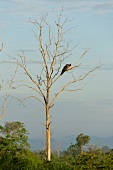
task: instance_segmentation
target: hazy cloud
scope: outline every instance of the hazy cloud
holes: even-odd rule
[[[41,1],[39,0],[38,1],[34,0],[32,2],[29,0],[9,0],[7,1],[1,1],[1,6],[4,6],[2,7],[1,7],[0,11],[10,12],[13,13],[11,14],[16,13],[20,15],[27,15],[28,13],[35,14],[41,11],[43,12],[54,11],[52,12],[56,11],[61,10],[62,6],[64,7],[64,11],[68,10],[83,11],[99,12],[104,13],[109,12],[113,12],[113,2],[111,1],[100,1],[94,0],[96,1],[80,0],[66,0],[68,1],[60,0],[56,1],[46,0]],[[11,4],[7,6],[6,3]]]
[[[71,2],[69,3],[67,9],[79,11],[85,11],[98,12],[102,12],[104,13],[109,12],[113,12],[113,2],[109,1],[110,2],[106,1],[107,2],[101,1],[102,2],[98,1],[75,1],[77,2],[73,1],[69,1]]]

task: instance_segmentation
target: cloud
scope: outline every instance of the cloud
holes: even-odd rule
[[[98,12],[105,12],[103,13],[109,12],[113,12],[113,2],[109,1],[110,2],[106,1],[107,2],[101,1],[70,1],[70,3],[68,5],[67,9],[70,10],[83,11]]]
[[[68,1],[60,0],[55,1],[49,0],[42,0],[44,1],[38,0],[32,0],[32,2],[29,0],[5,0],[7,1],[0,0],[2,2],[1,5],[1,9],[0,11],[10,12],[10,13],[19,15],[23,15],[27,16],[31,14],[31,15],[35,15],[40,13],[49,12],[53,12],[61,10],[62,6],[64,7],[64,11],[71,10],[73,10],[79,12],[87,12],[85,11],[94,12],[101,12],[105,13],[109,12],[113,12],[113,2],[111,1],[108,2],[107,0],[106,1],[98,0],[91,1],[87,0],[66,0]],[[5,5],[8,3],[9,5]],[[5,7],[7,6],[7,8]]]
[[[46,9],[46,3],[44,6],[44,3],[40,1],[33,0],[32,2],[28,0],[20,0],[22,1],[18,0],[7,0],[9,1],[5,0],[7,1],[2,1],[1,4],[0,11],[4,12],[8,12],[10,14],[16,14],[14,13],[21,15],[29,13],[30,15],[30,13],[32,14],[37,11],[37,13],[42,10]]]
[[[59,0],[55,1],[51,0],[42,0],[44,1],[38,0],[32,0],[32,3],[31,0],[0,0],[0,16],[3,16],[1,15],[7,16],[4,24],[4,17],[1,17],[1,23],[3,23],[2,25],[11,25],[12,27],[12,24],[17,26],[17,24],[19,24],[19,26],[23,26],[23,24],[20,24],[20,20],[22,23],[22,21],[20,18],[21,16],[24,21],[28,19],[29,17],[35,19],[35,18],[37,19],[41,17],[43,15],[47,15],[45,14],[49,13],[49,19],[55,18],[57,13],[62,10],[62,6],[63,6],[64,12],[65,15],[65,11],[69,15],[73,12],[95,12],[100,14],[104,14],[108,13],[113,12],[113,2],[111,1],[103,0],[95,0],[91,1],[87,0]],[[18,23],[16,21],[15,23],[15,17],[18,21]],[[14,17],[14,21],[13,19]]]
[[[102,12],[113,12],[113,2],[109,1],[111,2],[105,2],[96,4],[91,8],[95,11]]]

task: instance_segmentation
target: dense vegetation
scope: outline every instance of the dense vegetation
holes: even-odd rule
[[[0,170],[8,170],[6,169],[13,170],[65,170],[99,170],[99,169],[112,170],[113,168],[113,153],[111,149],[109,152],[105,146],[102,150],[94,146],[90,146],[87,151],[83,151],[83,145],[84,147],[88,143],[90,139],[88,136],[81,134],[77,137],[76,141],[78,141],[74,144],[71,144],[68,149],[60,154],[62,156],[57,156],[57,155],[54,151],[52,154],[52,160],[48,163],[45,159],[45,152],[43,151],[32,152],[29,145],[27,141],[28,139],[27,135],[28,133],[23,123],[19,122],[6,122],[4,126],[0,126]]]

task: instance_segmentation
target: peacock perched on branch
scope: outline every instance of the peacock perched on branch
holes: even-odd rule
[[[63,68],[61,74],[62,76],[63,74],[63,73],[69,69],[71,65],[72,64],[66,64]]]

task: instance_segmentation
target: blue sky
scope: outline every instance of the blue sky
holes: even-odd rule
[[[90,48],[89,52],[83,60],[84,65],[88,64],[91,69],[94,66],[101,60],[102,66],[99,70],[96,71],[90,76],[80,85],[84,86],[83,90],[75,93],[63,93],[57,101],[54,107],[51,111],[52,116],[53,136],[54,137],[76,134],[83,132],[84,134],[102,136],[113,136],[113,0],[92,0],[94,1],[86,0],[56,0],[58,1],[50,0],[41,0],[43,1],[35,0],[32,1],[28,0],[0,0],[0,42],[4,42],[4,49],[1,54],[2,58],[10,55],[14,56],[16,54],[15,51],[19,52],[20,49],[24,50],[29,57],[33,56],[35,58],[37,52],[27,52],[27,50],[36,50],[37,46],[37,43],[32,31],[35,28],[28,22],[29,18],[36,19],[38,20],[42,15],[46,15],[48,12],[48,19],[50,23],[54,22],[56,16],[61,10],[63,5],[63,19],[67,18],[76,18],[70,23],[69,27],[77,27],[71,31],[67,37],[75,44],[79,43],[79,45],[73,53],[68,62],[75,63],[76,59],[80,56],[85,48]],[[26,126],[30,133],[30,137],[35,138],[42,135],[44,128],[40,123],[45,121],[44,109],[43,111],[39,104],[32,101],[26,103],[28,107],[23,108],[13,101],[3,118],[2,123],[6,121],[20,121],[25,122]],[[8,73],[9,71],[3,64],[0,69],[0,76],[7,79],[9,75]],[[36,64],[31,64],[29,67],[32,69],[37,70]],[[24,88],[22,92],[18,90],[18,95],[22,95]],[[84,69],[81,71],[87,71],[87,67],[84,66]],[[65,81],[67,77],[64,74],[63,81]],[[58,89],[56,86],[53,90],[53,92]],[[38,107],[38,111],[34,109]],[[2,95],[1,98],[2,101]]]

